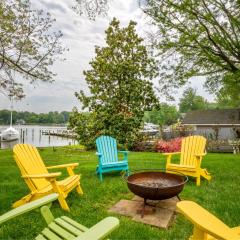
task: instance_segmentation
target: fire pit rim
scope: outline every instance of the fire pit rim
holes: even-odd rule
[[[153,186],[147,186],[133,183],[133,182],[128,181],[128,177],[129,177],[135,173],[136,173],[153,172],[158,173],[156,172],[169,173],[169,174],[174,173],[172,174],[177,173],[174,175],[179,175],[183,177],[184,177],[184,181],[181,183],[174,185],[169,186],[168,188],[179,187],[177,186],[186,185],[184,184],[188,181],[188,177],[182,173],[176,171],[166,172],[166,169],[140,169],[138,170],[133,170],[129,176],[126,175],[129,173],[125,172],[122,177],[126,182],[136,186],[141,186],[143,188],[147,188],[160,189],[164,189],[167,187],[157,187],[157,188]]]

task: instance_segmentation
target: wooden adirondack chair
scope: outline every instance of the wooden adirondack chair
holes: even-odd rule
[[[49,207],[45,205],[47,205],[58,198],[58,194],[54,193],[39,199],[23,205],[8,212],[0,216],[0,225],[9,220],[15,217],[23,214],[37,208],[41,207],[41,212],[48,225],[35,239],[38,240],[91,240],[98,240],[103,239],[119,226],[119,219],[112,217],[108,217],[104,219],[92,227],[88,228],[82,225],[68,217],[64,216],[55,219],[50,211]]]
[[[83,194],[80,184],[80,175],[74,174],[73,170],[79,163],[73,163],[54,166],[48,167],[45,166],[43,161],[37,150],[34,146],[27,144],[16,144],[13,149],[14,154],[14,158],[17,164],[20,169],[22,175],[31,192],[31,193],[14,203],[12,207],[17,207],[26,203],[37,199],[50,194],[54,192],[58,193],[58,200],[60,204],[63,209],[69,211],[68,205],[65,199],[70,191],[76,188],[77,192],[81,195]],[[56,180],[57,177],[61,175],[61,172],[51,173],[48,172],[48,169],[56,169],[59,168],[66,168],[69,175],[66,179],[59,181]]]
[[[104,239],[114,230],[119,226],[119,220],[114,217],[107,217],[96,224],[92,228],[88,228],[82,225],[68,217],[64,216],[58,217],[59,218],[54,218],[48,206],[43,206],[41,209],[42,216],[43,216],[48,226],[34,239],[39,240],[99,240]]]
[[[181,213],[194,224],[193,235],[188,239],[191,240],[215,240],[219,239],[224,240],[240,240],[240,225],[239,227],[231,228],[229,227],[216,217],[200,206],[196,203],[191,201],[181,201],[177,203],[177,208],[180,213]]]
[[[168,172],[175,171],[182,173],[189,176],[196,177],[196,185],[199,186],[200,184],[200,180],[201,176],[205,178],[210,181],[211,177],[207,170],[201,168],[201,162],[204,155],[206,155],[205,150],[206,143],[206,139],[204,137],[200,136],[190,136],[183,139],[181,147],[181,152],[169,153],[162,154],[167,156],[167,160],[166,169]],[[171,159],[174,154],[180,154],[180,164],[177,164],[171,163]]]
[[[118,151],[117,148],[117,144],[116,139],[113,138],[109,136],[101,136],[96,139],[97,153],[96,153],[98,157],[99,161],[99,165],[97,167],[97,174],[100,174],[99,175],[101,182],[103,178],[102,174],[106,172],[115,171],[113,170],[120,171],[125,171],[128,173],[129,170],[128,165],[128,151]],[[122,153],[125,155],[124,156],[123,160],[119,161],[118,154],[118,153]]]

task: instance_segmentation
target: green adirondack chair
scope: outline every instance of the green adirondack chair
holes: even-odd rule
[[[60,217],[55,219],[52,214],[48,206],[44,206],[41,208],[41,212],[48,226],[34,239],[39,240],[94,240],[98,240],[103,239],[119,226],[119,220],[114,217],[107,217],[90,228],[88,228],[69,218],[65,216]]]
[[[53,201],[58,199],[58,194],[55,193],[42,198],[31,202],[14,209],[0,216],[0,225],[5,222],[15,217],[32,210],[41,207],[41,212],[47,224],[43,231],[34,239],[39,240],[63,240],[61,239],[68,240],[98,240],[103,239],[119,226],[119,219],[112,217],[108,217],[104,219],[92,227],[88,228],[65,216],[60,217],[55,219],[52,214],[47,204],[51,203]]]

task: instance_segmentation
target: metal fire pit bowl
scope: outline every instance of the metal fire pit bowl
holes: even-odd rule
[[[143,198],[146,205],[146,199],[153,200],[162,200],[171,198],[175,196],[179,198],[178,195],[183,189],[184,185],[188,180],[187,176],[176,172],[176,174],[172,173],[167,173],[161,170],[162,171],[150,171],[136,172],[128,176],[124,177],[127,182],[128,187],[130,191],[139,196]]]

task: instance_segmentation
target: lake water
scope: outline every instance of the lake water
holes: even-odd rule
[[[21,133],[20,139],[15,141],[7,142],[4,141],[0,142],[0,147],[1,149],[12,148],[15,144],[20,143],[26,143],[31,144],[37,147],[59,146],[63,146],[77,144],[77,141],[73,139],[69,138],[55,136],[51,136],[42,134],[42,131],[47,131],[55,132],[64,130],[68,129],[66,127],[58,126],[51,126],[29,125],[18,125],[16,126],[12,126],[16,129]],[[10,126],[0,126],[0,132],[1,132]]]

